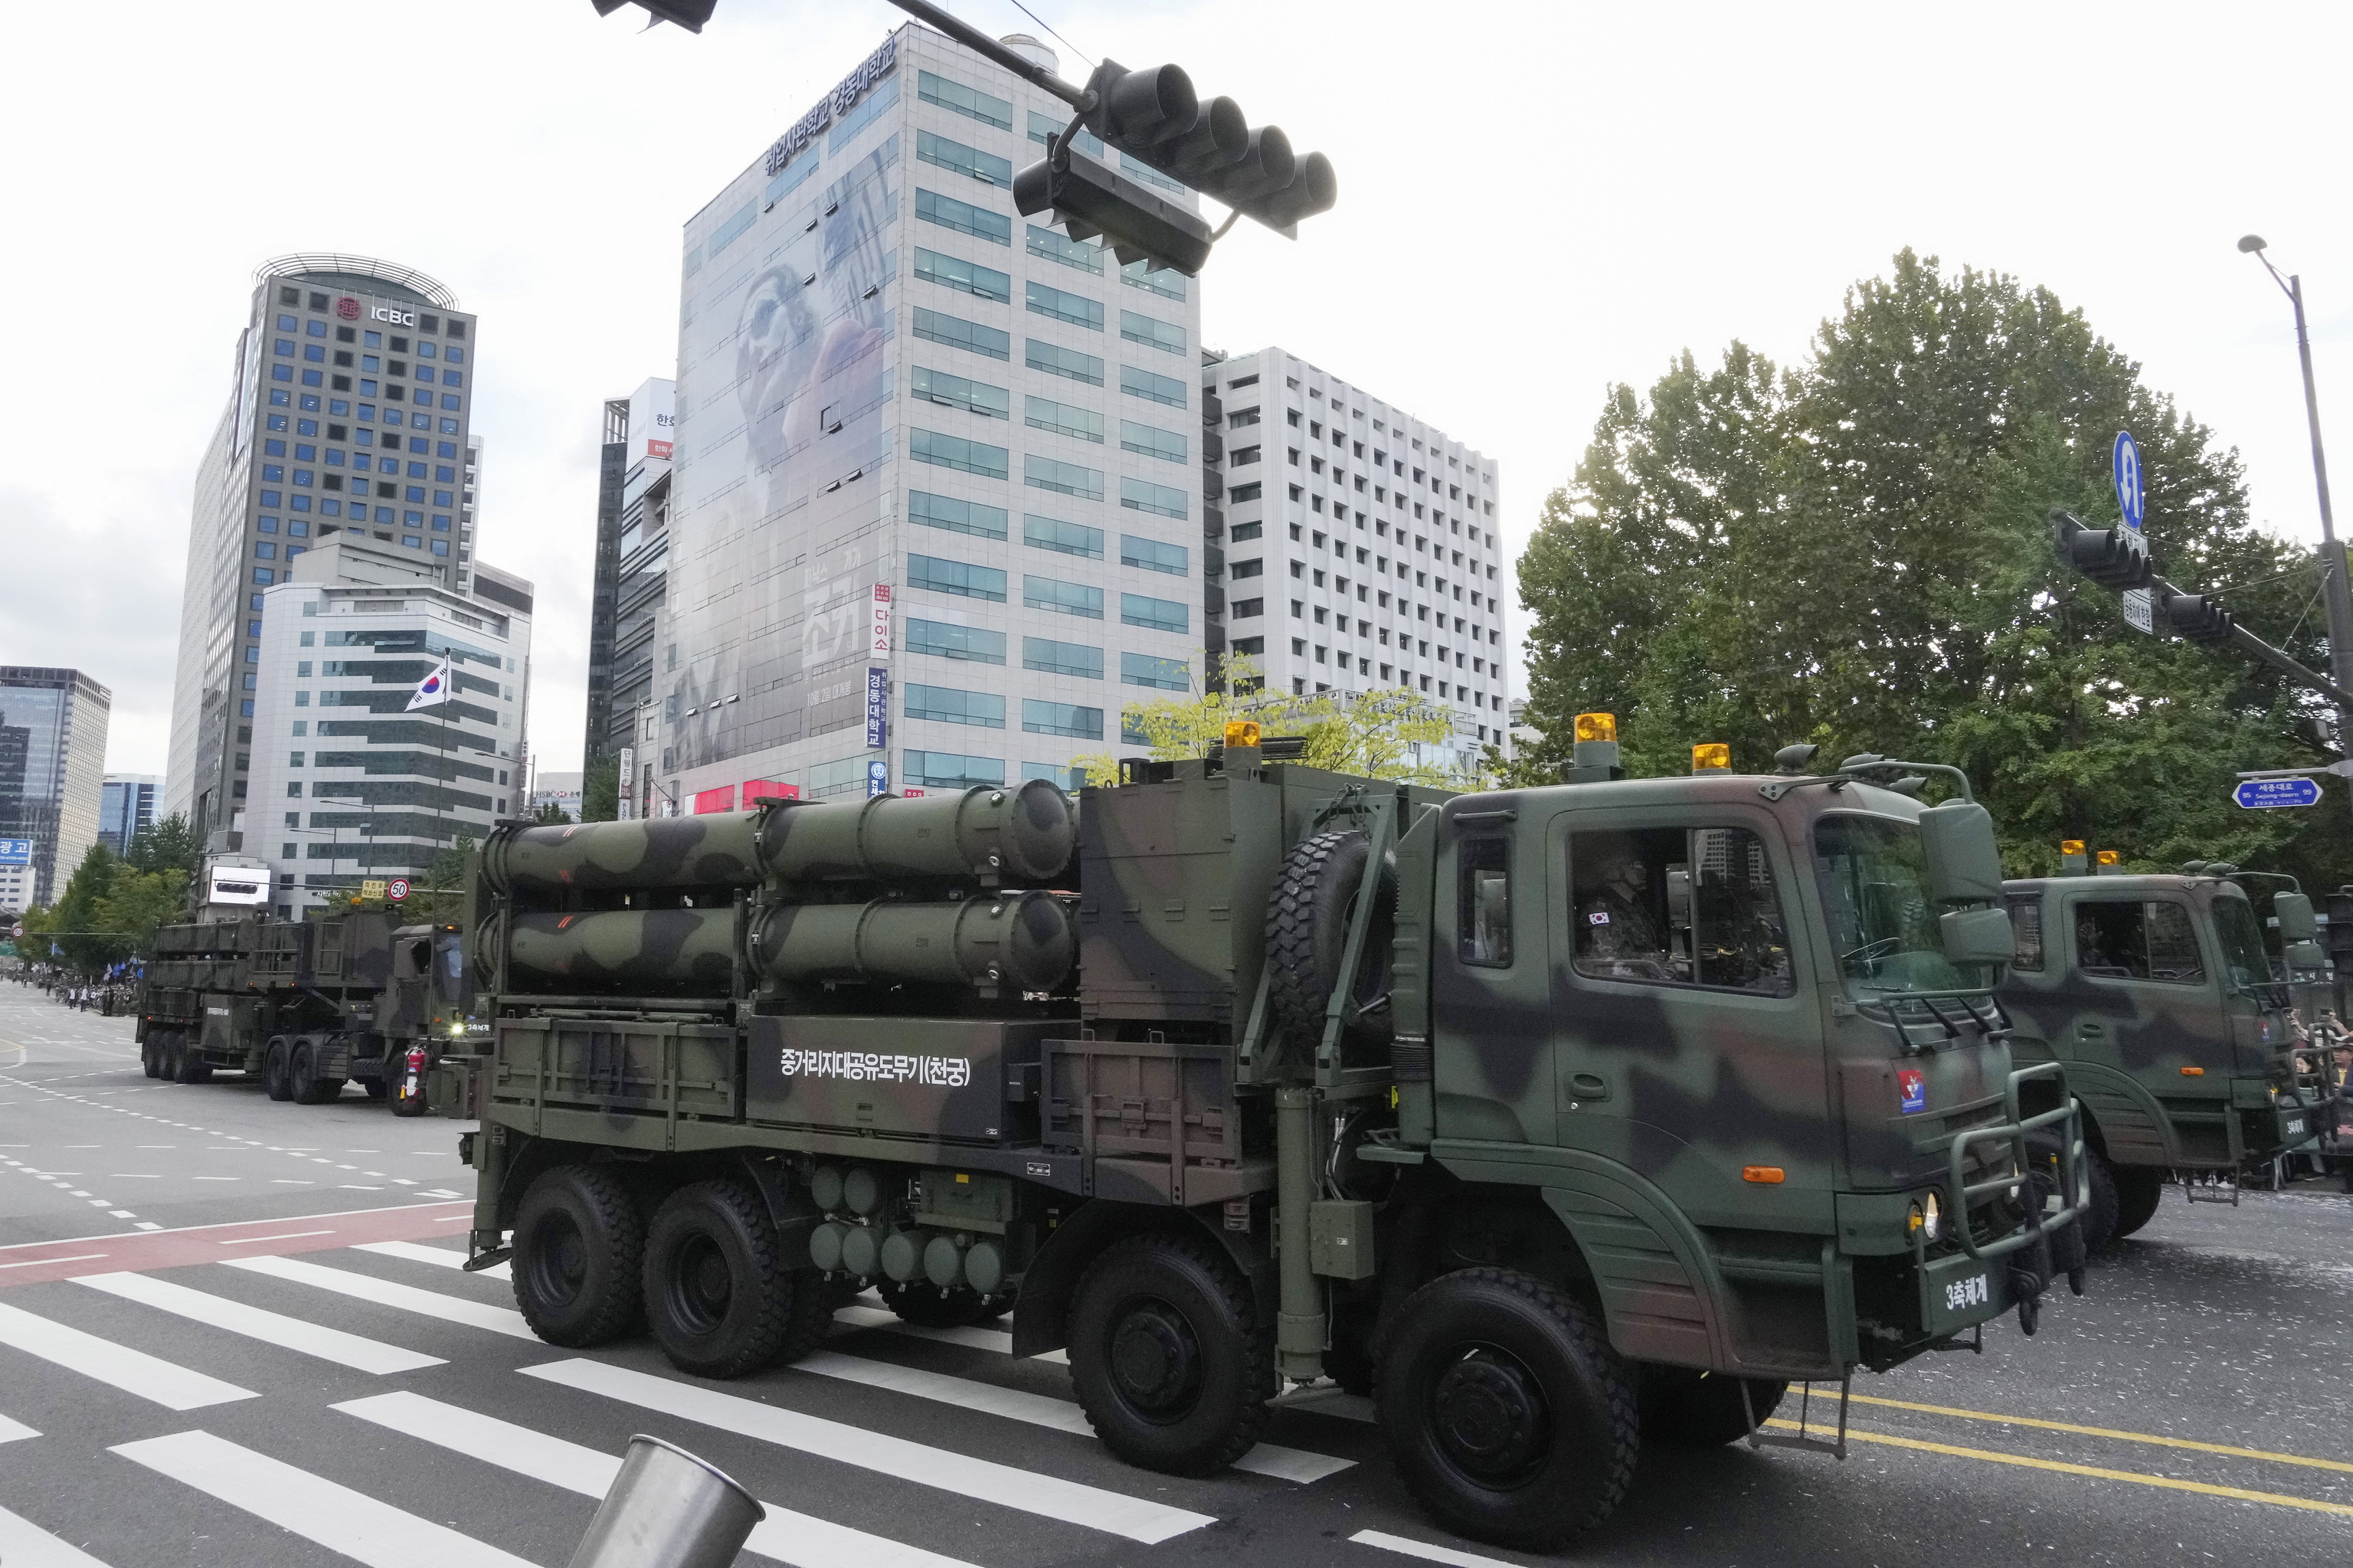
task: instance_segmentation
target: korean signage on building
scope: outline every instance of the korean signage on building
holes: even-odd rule
[[[890,73],[895,63],[896,38],[893,35],[772,145],[765,158],[765,174],[776,175],[839,116],[848,113],[874,84]]]
[[[34,842],[31,839],[0,839],[0,866],[27,866],[31,863]]]
[[[887,724],[889,681],[887,669],[871,665],[867,671],[865,746],[871,749],[881,749],[887,746]]]
[[[892,647],[892,622],[891,585],[877,582],[872,588],[871,657],[887,659]]]

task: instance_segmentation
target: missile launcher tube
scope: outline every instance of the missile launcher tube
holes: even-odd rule
[[[496,892],[619,891],[757,885],[763,874],[759,853],[759,811],[494,831],[484,845],[481,862],[484,876]]]
[[[506,924],[510,978],[521,987],[542,991],[726,997],[732,993],[734,970],[734,911],[731,908],[629,910],[581,914],[528,913],[512,916]]]
[[[748,936],[748,955],[758,972],[778,982],[891,980],[959,985],[1003,984],[1023,991],[1050,991],[1061,985],[1077,965],[1077,937],[1068,911],[1060,898],[1033,890],[940,904],[879,900],[855,905],[772,904],[760,910]]]

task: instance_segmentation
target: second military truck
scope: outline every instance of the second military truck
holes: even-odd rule
[[[1193,1475],[1250,1449],[1282,1383],[1329,1374],[1377,1395],[1401,1476],[1433,1513],[1462,1532],[1531,1548],[1557,1543],[1611,1511],[1645,1442],[1821,1441],[1764,1428],[1788,1383],[1888,1368],[2017,1309],[2028,1328],[2055,1276],[2080,1284],[2072,1110],[2021,1117],[2021,1088],[2056,1067],[2015,1068],[1992,987],[2011,943],[1989,821],[1965,800],[1929,808],[1864,773],[1618,780],[1612,740],[1581,746],[1577,784],[1453,796],[1276,761],[1244,730],[1208,760],[1124,763],[1123,782],[1070,800],[1046,782],[668,820],[498,830],[480,851],[471,918],[486,1054],[444,1060],[435,1103],[483,1123],[462,1145],[479,1177],[473,1265],[508,1256],[521,1311],[548,1341],[588,1346],[645,1325],[681,1370],[731,1377],[814,1347],[838,1303],[868,1284],[915,1322],[969,1322],[1010,1310],[1016,1354],[1066,1348],[1077,1395],[1099,1436],[1133,1464]]]

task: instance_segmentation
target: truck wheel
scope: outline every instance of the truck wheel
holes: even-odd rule
[[[2159,1206],[2166,1183],[2166,1172],[2158,1168],[2127,1167],[2113,1171],[2116,1208],[2113,1235],[2120,1239],[2136,1234],[2148,1223]]]
[[[283,1102],[293,1098],[288,1044],[282,1036],[270,1039],[265,1050],[262,1076],[264,1091],[269,1100]]]
[[[884,1304],[904,1322],[923,1327],[946,1328],[976,1325],[996,1319],[1010,1308],[1010,1298],[1003,1293],[981,1294],[964,1285],[944,1291],[925,1281],[902,1282],[885,1279],[878,1285]]]
[[[1341,982],[1340,969],[1350,921],[1365,878],[1370,846],[1363,832],[1324,832],[1299,842],[1285,860],[1271,899],[1267,922],[1270,948],[1270,1000],[1285,1038],[1294,1051],[1312,1054],[1322,1042],[1325,1012],[1335,987]],[[1376,884],[1377,906],[1349,997],[1357,1009],[1384,998],[1389,990],[1397,888],[1393,872],[1385,864]],[[1351,1040],[1378,1044],[1389,1039],[1391,1017],[1386,1008],[1352,1017],[1346,1028]]]
[[[183,1038],[174,1054],[172,1074],[173,1081],[189,1086],[206,1081],[210,1075],[202,1059],[200,1044]]]
[[[1638,1404],[1641,1440],[1684,1447],[1717,1447],[1744,1438],[1773,1414],[1787,1393],[1787,1381],[1750,1379],[1681,1367],[1652,1364],[1641,1367]]]
[[[1089,1422],[1108,1448],[1131,1464],[1165,1473],[1199,1477],[1222,1469],[1254,1445],[1266,1418],[1266,1401],[1275,1391],[1271,1336],[1259,1330],[1248,1282],[1213,1244],[1196,1237],[1163,1233],[1131,1237],[1110,1247],[1086,1269],[1071,1307],[1069,1352],[1073,1384]]]
[[[364,1078],[360,1081],[364,1091],[371,1101],[380,1101],[386,1097],[388,1091],[388,1086],[383,1078]]]
[[[322,1103],[328,1097],[322,1092],[322,1082],[317,1071],[315,1046],[311,1042],[301,1041],[292,1044],[289,1058],[288,1081],[290,1099],[296,1104],[313,1105]]]
[[[732,1181],[709,1181],[682,1187],[661,1204],[648,1234],[642,1273],[644,1304],[650,1329],[674,1367],[695,1375],[725,1379],[738,1376],[772,1361],[785,1346],[792,1323],[793,1277],[781,1261],[778,1238],[764,1207],[751,1191]]]
[[[834,1299],[823,1271],[811,1268],[793,1271],[789,1277],[786,1334],[773,1360],[779,1364],[788,1364],[802,1359],[819,1347],[834,1329]]]
[[[1417,1499],[1440,1521],[1466,1535],[1533,1552],[1551,1551],[1609,1516],[1630,1485],[1639,1445],[1638,1405],[1633,1376],[1582,1308],[1558,1289],[1509,1269],[1480,1268],[1441,1277],[1407,1298],[1387,1337],[1378,1393],[1378,1412],[1397,1469]]]
[[[2082,1170],[2088,1206],[2077,1224],[2085,1254],[2099,1248],[2116,1234],[2119,1196],[2115,1171],[2100,1150],[2086,1140]],[[2060,1142],[2055,1135],[2038,1133],[2028,1137],[2028,1158],[2038,1172],[2038,1192],[2045,1196],[2058,1192]]]
[[[569,1165],[543,1172],[527,1191],[516,1216],[512,1280],[518,1308],[535,1334],[552,1344],[584,1349],[607,1342],[630,1330],[638,1316],[645,1238],[644,1224],[626,1187],[612,1172],[591,1166]]]
[[[141,1044],[141,1054],[142,1072],[147,1078],[153,1079],[161,1077],[160,1046],[158,1042],[152,1036]]]

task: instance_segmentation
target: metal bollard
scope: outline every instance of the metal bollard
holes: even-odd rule
[[[570,1568],[729,1568],[754,1526],[765,1519],[765,1508],[732,1478],[682,1449],[653,1436],[633,1436],[619,1470],[571,1561]]]

